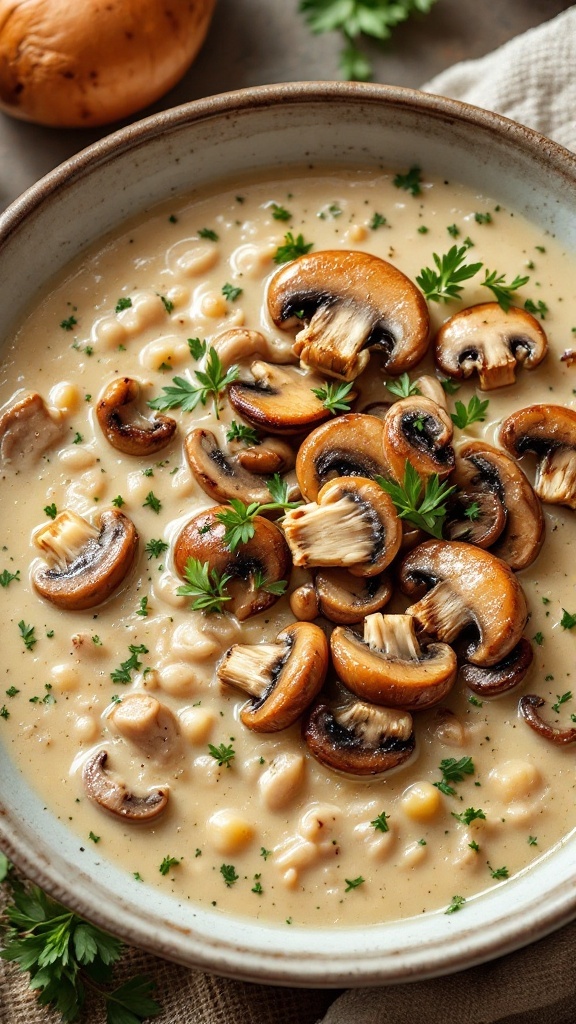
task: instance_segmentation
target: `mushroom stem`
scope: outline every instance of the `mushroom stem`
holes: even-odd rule
[[[289,655],[291,646],[287,644],[283,647],[276,643],[255,645],[243,644],[235,644],[227,652],[218,669],[218,676],[221,682],[234,686],[258,700],[262,700],[275,682]]]
[[[412,615],[385,615],[378,613],[366,616],[364,624],[364,642],[373,650],[384,652],[389,657],[393,657],[405,660],[419,660],[422,655],[421,649],[414,631],[414,619]]]
[[[293,350],[297,356],[303,354],[303,363],[330,375],[346,380],[352,380],[362,372],[369,360],[369,351],[360,352],[367,340],[371,331],[373,318],[369,315],[369,311],[362,311],[346,302],[335,302],[330,305],[321,305],[311,317],[309,324],[296,335]]]
[[[407,613],[415,618],[420,632],[429,635],[449,644],[457,637],[464,627],[472,621],[469,609],[462,601],[461,595],[456,592],[449,581],[445,580],[439,583],[418,601],[407,609]]]
[[[375,516],[369,516],[370,509],[367,503],[359,502],[351,495],[344,495],[331,504],[319,505],[315,502],[288,512],[283,523],[284,532],[293,556],[294,564],[298,566],[347,566],[366,562],[370,559],[374,546],[374,534],[379,525]]]
[[[99,533],[98,529],[76,513],[68,509],[56,516],[54,520],[36,532],[34,536],[34,543],[42,552],[49,563],[63,569],[77,558],[88,542],[97,540]]]
[[[543,502],[561,504],[576,510],[576,459],[574,449],[560,448],[549,452],[538,467],[534,489]]]
[[[386,739],[393,738],[405,742],[409,739],[412,733],[413,723],[412,717],[409,713],[383,707],[377,707],[361,701],[356,701],[343,709],[334,711],[333,715],[335,720],[347,730],[352,731],[365,743],[371,747],[380,746]]]

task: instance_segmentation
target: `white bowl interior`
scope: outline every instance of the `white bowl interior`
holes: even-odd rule
[[[428,173],[452,178],[501,200],[574,248],[576,244],[576,158],[518,125],[454,102],[390,87],[302,83],[293,86],[269,87],[217,97],[161,114],[116,133],[75,157],[34,186],[0,218],[0,300],[6,325],[20,316],[50,277],[96,239],[125,219],[177,193],[216,181],[247,173],[256,169],[305,162],[399,167],[420,164]],[[531,941],[569,920],[576,911],[576,841],[572,838],[517,877],[468,902],[465,914],[431,914],[393,924],[353,929],[305,929],[266,925],[206,911],[150,890],[99,858],[97,849],[80,849],[80,840],[55,819],[30,790],[5,751],[1,756],[0,837],[4,848],[22,870],[71,907],[127,940],[182,963],[245,979],[299,985],[333,986],[371,984],[421,978],[467,967]]]

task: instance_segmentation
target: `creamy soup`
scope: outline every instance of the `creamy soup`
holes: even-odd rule
[[[533,692],[546,700],[540,713],[557,728],[570,729],[576,710],[573,688],[576,598],[571,560],[575,513],[559,505],[544,505],[546,537],[538,558],[517,575],[530,611],[524,634],[532,644],[534,661],[520,686],[496,696],[477,695],[460,678],[438,705],[412,712],[415,750],[402,764],[376,776],[356,777],[320,764],[303,741],[299,721],[276,732],[254,732],[239,719],[248,696],[217,678],[217,667],[232,644],[270,644],[294,618],[289,594],[314,575],[306,567],[287,571],[287,591],[264,611],[240,621],[228,612],[194,610],[173,562],[174,544],[191,517],[217,503],[197,482],[184,455],[184,437],[196,427],[212,431],[222,451],[238,453],[251,442],[226,436],[244,422],[223,391],[215,409],[211,393],[191,411],[165,410],[178,426],[165,447],[149,456],[126,454],[109,444],[96,418],[96,405],[110,382],[130,378],[140,383],[139,410],[149,418],[150,407],[178,377],[197,387],[196,370],[206,371],[206,351],[232,327],[262,332],[265,351],[239,346],[224,366],[237,365],[241,380],[251,380],[250,364],[263,359],[305,375],[291,349],[297,329],[275,327],[267,307],[267,284],[279,268],[278,248],[294,242],[311,250],[359,250],[388,260],[413,281],[453,245],[466,246],[466,262],[484,265],[449,302],[428,302],[433,331],[460,309],[495,297],[482,283],[488,270],[509,284],[518,276],[529,279],[511,294],[514,304],[531,308],[549,337],[550,353],[536,369],[518,366],[515,384],[482,393],[474,375],[446,398],[449,414],[476,395],[488,404],[481,419],[454,431],[454,446],[475,438],[499,446],[499,424],[512,412],[538,401],[573,406],[576,370],[559,356],[576,341],[575,257],[496,200],[422,174],[420,189],[390,172],[308,169],[186,196],[129,224],[85,254],[41,297],[5,347],[0,393],[2,404],[33,390],[45,401],[50,421],[9,452],[2,479],[2,543],[0,604],[3,626],[2,742],[50,809],[76,832],[80,849],[97,843],[98,853],[146,884],[208,908],[297,925],[368,924],[454,907],[525,869],[566,837],[574,823],[573,746],[553,744],[532,730],[517,710],[520,695]],[[93,524],[101,513],[121,510],[133,523],[140,538],[133,567],[101,603],[78,610],[58,607],[34,588],[30,575],[75,545],[78,519],[55,542],[50,533],[65,510]],[[141,797],[159,790],[169,797],[163,813],[149,821],[120,820],[87,797],[83,768],[101,750],[108,755],[97,771]],[[385,385],[395,382],[376,351],[352,388],[352,411],[398,399]],[[160,740],[120,713],[132,695],[150,696],[161,704]],[[382,614],[402,613],[412,600],[397,587]],[[409,374],[444,377],[427,354]],[[305,432],[281,437],[295,452]],[[521,464],[532,481],[535,459],[528,454]],[[328,636],[334,626],[321,615],[316,621]]]

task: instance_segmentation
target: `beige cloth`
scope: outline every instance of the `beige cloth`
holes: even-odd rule
[[[157,1024],[368,1024],[576,1024],[576,923],[525,949],[478,968],[426,982],[348,991],[342,994],[332,991],[287,989],[246,984],[213,977],[173,965],[136,950],[128,950],[117,973],[120,981],[138,972],[153,978],[157,984],[157,997],[163,1008]],[[576,6],[557,18],[513,40],[485,58],[456,65],[425,85],[426,90],[462,99],[495,110],[531,126],[568,147],[576,149]],[[38,1007],[25,979],[13,966],[0,961],[0,1024],[57,1024],[59,1016]],[[82,1024],[104,1024],[104,1015],[89,1002],[82,1016]]]

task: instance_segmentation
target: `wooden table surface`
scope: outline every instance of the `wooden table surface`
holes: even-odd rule
[[[338,56],[341,38],[335,33],[312,37],[298,10],[298,0],[218,0],[210,31],[199,57],[182,81],[156,104],[134,116],[131,120],[204,96],[257,85],[306,80],[330,80],[339,79]],[[428,16],[416,16],[396,29],[387,45],[368,42],[366,49],[373,63],[377,82],[416,87],[456,61],[482,56],[514,36],[549,19],[573,5],[562,0],[438,0]],[[63,130],[43,128],[15,120],[0,113],[0,210],[56,165],[121,125],[116,124],[93,130]]]

